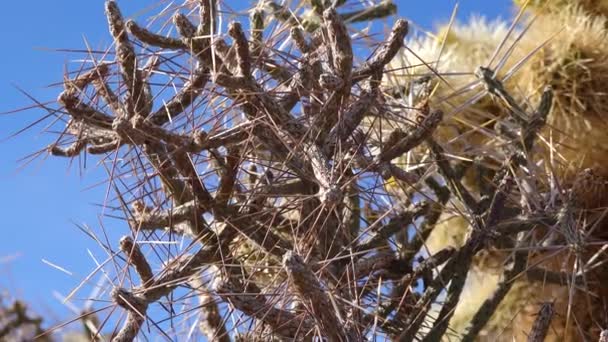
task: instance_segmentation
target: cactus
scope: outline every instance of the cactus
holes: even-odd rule
[[[553,104],[530,159],[534,164],[534,170],[519,180],[528,184],[521,188],[520,206],[528,206],[534,210],[559,210],[559,219],[549,230],[537,229],[538,246],[527,255],[529,267],[541,267],[546,274],[576,273],[580,264],[601,254],[591,241],[604,239],[605,221],[598,214],[606,204],[606,152],[604,144],[605,118],[603,82],[605,56],[606,18],[597,12],[603,9],[584,1],[572,1],[558,10],[558,1],[543,6],[534,1],[527,9],[531,12],[511,37],[499,37],[506,32],[506,24],[486,22],[475,18],[468,24],[458,24],[440,29],[436,37],[426,38],[405,45],[426,47],[413,52],[427,60],[437,61],[440,46],[444,55],[434,64],[436,71],[457,89],[473,84],[477,75],[455,74],[454,66],[472,69],[497,62],[493,52],[500,44],[509,49],[508,56],[500,61],[502,67],[490,77],[510,79],[497,84],[496,101],[469,103],[471,96],[453,97],[453,109],[467,106],[465,110],[454,110],[451,119],[458,129],[456,134],[448,134],[451,123],[445,119],[434,136],[448,148],[456,160],[463,160],[473,165],[461,174],[464,187],[479,199],[490,194],[482,188],[483,178],[494,174],[499,143],[522,141],[522,133],[504,135],[504,129],[522,117],[515,114],[530,104],[542,102],[547,86],[552,88]],[[541,340],[550,341],[596,339],[600,331],[592,324],[604,312],[603,300],[595,302],[586,291],[596,294],[605,293],[602,270],[586,274],[592,281],[581,288],[574,284],[576,276],[570,281],[540,281],[535,271],[506,285],[512,246],[505,251],[492,246],[476,255],[450,322],[454,335],[469,341],[475,336],[482,340],[523,340],[539,325],[537,317],[546,303],[552,303],[549,329],[543,331]],[[475,230],[474,218],[460,199],[451,208],[447,208],[426,241],[427,250],[431,254],[446,247],[462,247],[465,236]],[[424,70],[425,65],[416,66],[409,52],[404,52],[402,60],[393,65],[399,70],[385,87],[392,90],[398,85],[411,84],[413,70]],[[429,100],[431,106],[447,105],[441,101],[451,92],[440,80],[436,80],[436,97]],[[552,252],[543,251],[544,247],[558,242],[573,247],[557,248]],[[563,201],[562,208],[552,206],[549,196],[560,196]],[[480,174],[480,155],[490,168]],[[483,113],[492,124],[486,125],[483,118],[472,116],[472,112]],[[482,136],[474,132],[477,127],[487,127],[487,133]],[[520,69],[513,73],[509,70],[521,61]],[[471,122],[468,136],[463,121]],[[555,189],[556,180],[563,189]]]
[[[148,24],[123,18],[116,1],[105,2],[113,53],[92,56],[76,71],[66,75],[56,108],[64,120],[53,123],[63,132],[47,149],[53,156],[73,158],[92,154],[107,168],[113,203],[104,208],[122,223],[126,235],[107,248],[110,259],[99,267],[107,278],[98,297],[111,303],[95,314],[107,317],[94,323],[89,335],[111,334],[115,342],[160,335],[170,339],[247,340],[309,340],[352,341],[382,339],[405,341],[480,340],[571,340],[599,338],[602,324],[592,325],[603,303],[589,295],[603,296],[602,214],[605,162],[602,147],[605,19],[578,8],[543,12],[533,3],[531,15],[518,16],[519,26],[476,18],[469,24],[457,23],[440,28],[434,37],[409,36],[407,21],[397,19],[387,33],[362,39],[348,25],[395,14],[395,4],[384,0],[370,7],[345,5],[346,1],[306,1],[292,5],[263,0],[251,9],[248,26],[233,19],[218,1],[199,0],[169,5]],[[566,25],[565,38],[550,39],[558,25]]]

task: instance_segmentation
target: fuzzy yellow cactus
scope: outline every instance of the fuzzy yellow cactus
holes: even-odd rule
[[[513,2],[518,6],[522,6],[527,3],[527,7],[532,11],[544,10],[550,12],[559,12],[565,8],[573,6],[577,6],[592,15],[608,15],[608,1],[604,0],[529,0],[514,0]]]

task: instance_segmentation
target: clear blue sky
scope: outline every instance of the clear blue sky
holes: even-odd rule
[[[39,126],[13,139],[3,139],[45,114],[42,110],[30,110],[16,114],[0,116],[0,208],[2,237],[0,241],[0,290],[8,289],[14,296],[21,297],[34,304],[37,311],[57,322],[72,315],[52,294],[54,290],[66,295],[95,265],[86,249],[103,258],[101,250],[77,228],[75,224],[87,224],[96,230],[100,228],[99,209],[95,204],[103,202],[105,186],[88,189],[97,182],[102,171],[95,168],[94,159],[90,159],[82,175],[77,164],[70,166],[69,159],[53,158],[38,159],[23,170],[19,170],[19,159],[43,148],[51,142],[52,137],[37,134],[44,126]],[[65,48],[85,48],[84,37],[94,47],[104,47],[110,42],[103,10],[103,0],[56,0],[52,1],[4,1],[0,17],[0,29],[3,47],[0,56],[0,112],[32,105],[31,101],[14,86],[20,87],[42,102],[55,99],[61,90],[47,86],[62,79],[65,64],[75,56],[50,50]],[[425,28],[432,29],[434,25],[448,21],[456,0],[397,1],[400,16],[410,19]],[[499,16],[506,18],[512,14],[511,0],[461,0],[459,18],[465,20],[473,13],[480,13],[491,18]],[[158,0],[123,1],[118,2],[126,15],[131,15]],[[73,273],[68,275],[43,263],[42,258],[60,266]],[[124,233],[126,226],[106,226],[107,231]],[[243,1],[229,0],[228,4],[242,6]]]

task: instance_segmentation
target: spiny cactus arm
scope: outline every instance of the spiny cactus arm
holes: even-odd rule
[[[398,341],[413,341],[416,337],[431,307],[431,303],[434,302],[437,297],[443,289],[447,280],[453,281],[456,280],[453,276],[460,268],[463,268],[462,263],[465,254],[461,250],[455,253],[448,259],[446,264],[436,277],[433,279],[424,292],[418,299],[412,309],[405,322],[405,328],[398,336]]]
[[[77,120],[81,120],[91,126],[101,129],[108,130],[112,130],[112,126],[115,119],[103,113],[98,111],[89,105],[82,102],[71,90],[66,90],[59,95],[58,102],[63,105],[70,116]]]
[[[281,21],[294,26],[294,27],[298,27],[295,25],[302,25],[304,22],[304,20],[295,15],[288,7],[279,4],[273,1],[264,1],[263,4],[265,11],[269,12],[273,17]],[[308,27],[304,27],[310,32],[314,30],[308,30]]]
[[[395,267],[402,267],[403,263],[399,258],[395,263],[391,265],[388,275],[392,275],[386,279],[394,279],[395,283],[390,296],[386,302],[379,306],[380,309],[376,317],[366,317],[367,319],[372,318],[380,318],[382,321],[381,327],[388,333],[397,339],[403,329],[404,320],[403,315],[410,309],[405,310],[406,302],[416,301],[416,292],[411,290],[412,284],[418,279],[443,264],[453,256],[457,250],[449,246],[422,260],[419,260],[419,264],[412,269],[406,271],[400,270],[402,272],[395,272]]]
[[[125,125],[120,129],[124,130],[124,135],[128,136],[130,140],[134,143],[140,142],[149,143],[153,142],[166,145],[169,149],[179,149],[183,147],[193,150],[200,146],[201,142],[206,137],[206,133],[203,131],[196,131],[190,135],[179,134],[167,129],[162,128],[147,121],[140,115],[133,117],[130,121],[130,125]]]
[[[108,142],[102,143],[98,143],[87,147],[87,152],[91,154],[105,154],[110,152],[115,151],[121,146],[121,143],[119,139],[115,139]]]
[[[184,112],[196,99],[202,92],[210,77],[209,71],[205,68],[197,67],[192,74],[191,78],[182,88],[179,92],[165,103],[160,108],[150,115],[149,120],[156,125],[160,126],[176,118],[180,114]]]
[[[385,163],[384,165],[388,166],[387,170],[380,170],[382,178],[386,180],[386,176],[388,175],[388,179],[392,177],[404,183],[405,184],[409,184],[413,185],[417,183],[419,179],[419,177],[413,173],[405,170],[391,163]]]
[[[126,23],[126,27],[131,34],[135,37],[142,42],[146,44],[164,49],[182,50],[186,50],[187,46],[180,39],[169,37],[154,33],[139,25],[133,20],[128,20]]]
[[[336,146],[344,146],[353,133],[361,123],[366,113],[374,109],[378,104],[377,98],[378,94],[377,86],[373,86],[369,91],[363,91],[358,100],[351,104],[347,110],[330,131],[327,139],[327,143],[325,147],[325,152],[327,155],[331,155],[335,152]]]
[[[112,342],[128,342],[133,341],[138,334],[142,326],[145,321],[146,313],[148,306],[146,302],[140,297],[123,289],[117,288],[112,291],[111,296],[114,302],[121,307],[127,312],[127,316],[123,325],[116,335],[112,338]]]
[[[324,44],[329,58],[330,70],[326,70],[321,76],[334,81],[324,83],[320,80],[321,86],[328,89],[330,92],[328,101],[324,105],[316,117],[313,127],[317,127],[318,135],[318,141],[323,142],[331,129],[336,123],[345,107],[346,102],[349,98],[352,86],[351,76],[353,63],[353,55],[351,39],[345,24],[340,19],[334,9],[330,8],[323,12],[323,18],[326,32],[323,36]]]
[[[312,48],[308,41],[306,39],[302,30],[298,27],[292,27],[290,30],[290,36],[294,42],[299,51],[303,54],[309,53],[310,52]]]
[[[183,204],[193,199],[193,195],[185,183],[180,177],[180,173],[176,168],[174,162],[170,156],[165,145],[155,142],[151,142],[143,146],[143,151],[152,166],[157,173],[168,195],[179,205]]]
[[[264,12],[261,7],[256,7],[252,12],[250,16],[250,35],[251,39],[252,51],[253,55],[259,55],[261,49],[263,45],[263,41],[264,37],[263,33],[265,28],[264,23]]]
[[[540,342],[545,341],[545,338],[549,330],[551,323],[551,321],[555,313],[553,303],[549,302],[547,303],[543,303],[537,317],[535,321],[528,337],[528,342]],[[600,336],[600,341],[602,339]]]
[[[221,169],[221,171],[219,183],[215,198],[216,205],[223,206],[228,205],[228,201],[232,196],[236,186],[238,172],[241,162],[241,149],[236,146],[228,146],[225,158],[225,165]]]
[[[447,297],[438,315],[434,325],[422,341],[440,341],[448,327],[450,321],[465,285],[466,277],[469,270],[475,254],[479,251],[495,232],[494,228],[499,219],[499,215],[504,210],[507,198],[513,189],[514,181],[512,176],[505,170],[504,177],[499,184],[496,192],[482,226],[475,226],[481,223],[477,219],[473,226],[473,231],[465,243],[464,247],[459,250],[454,260],[458,260],[454,271],[450,277],[450,285],[447,292]],[[521,267],[525,266],[525,260],[528,259],[524,257],[524,263]]]
[[[145,284],[153,279],[153,274],[150,266],[144,255],[140,249],[138,244],[135,243],[132,238],[128,236],[124,236],[124,237],[120,239],[119,244],[121,250],[127,257],[127,264],[132,265],[135,269],[141,280],[142,284]]]
[[[344,22],[338,17],[337,12],[331,8],[323,11],[323,17],[327,34],[326,38],[326,44],[329,48],[332,70],[335,76],[340,78],[344,85],[343,92],[350,92],[350,81],[353,63],[353,54],[350,36]],[[343,96],[348,96],[348,93],[343,93]]]
[[[199,8],[199,19],[200,21],[197,30],[197,35],[206,38],[211,35],[215,34],[218,21],[217,14],[217,0],[197,0]]]
[[[438,251],[434,254],[428,257],[423,260],[414,268],[412,272],[405,275],[399,280],[401,286],[410,286],[413,280],[421,276],[425,273],[434,269],[443,264],[450,259],[458,251],[452,247],[447,247]]]
[[[125,108],[119,98],[110,87],[106,81],[106,77],[100,77],[95,79],[94,79],[92,83],[98,96],[99,96],[107,103],[109,107],[116,116],[125,116],[124,112]],[[98,68],[104,68],[104,64],[100,64],[95,67]]]
[[[391,0],[385,0],[377,4],[374,4],[363,9],[355,11],[340,14],[341,19],[346,22],[350,23],[366,21],[387,17],[393,15],[397,12],[397,7]]]
[[[183,43],[187,48],[189,53],[196,57],[207,66],[211,66],[213,62],[211,55],[212,51],[209,47],[209,43],[210,37],[203,37],[203,39],[198,39],[197,34],[197,27],[189,20],[187,16],[181,13],[176,13],[173,17],[173,22],[177,30],[181,37]]]
[[[90,114],[97,115],[95,114],[105,115],[96,111],[88,111],[91,107],[85,105],[67,110],[67,112],[77,116],[69,120],[66,126],[66,133],[73,135],[76,140],[66,148],[60,146],[58,142],[49,145],[47,149],[53,156],[70,157],[74,157],[80,154],[86,148],[89,153],[96,154],[101,150],[101,153],[106,150],[108,145],[117,147],[120,146],[119,137],[115,132],[87,124],[88,121],[96,122],[90,118],[86,119],[82,119],[83,115]],[[103,117],[97,117],[104,119]]]
[[[143,142],[149,144],[157,144],[161,145],[165,143],[170,144],[176,153],[182,152],[195,153],[199,153],[204,150],[208,150],[218,148],[224,146],[229,147],[243,141],[254,128],[255,122],[251,121],[236,125],[233,127],[217,131],[209,134],[202,130],[196,131],[189,135],[183,134],[176,134],[169,130],[153,125],[140,117],[136,117],[132,120],[133,130],[128,127],[122,127],[127,130],[127,134],[134,137],[139,137],[138,142]],[[97,138],[111,139],[116,137],[111,135],[107,136],[99,134],[104,132],[98,130]],[[130,143],[134,143],[134,139],[130,139]],[[93,132],[88,135],[94,135]],[[94,147],[101,144],[96,144]]]
[[[344,323],[339,320],[337,313],[341,308],[335,306],[336,301],[331,301],[327,293],[323,289],[317,278],[310,268],[299,255],[287,251],[283,258],[283,264],[289,277],[291,285],[302,302],[312,314],[315,320],[324,334],[333,340],[348,340],[349,333],[344,330]]]
[[[393,253],[384,251],[369,257],[357,260],[356,262],[352,267],[352,273],[353,279],[359,279],[368,276],[372,274],[376,271],[384,269],[388,269],[391,265],[398,261],[397,257]]]
[[[440,175],[446,180],[446,183],[452,194],[453,194],[464,203],[469,210],[474,213],[478,212],[478,203],[468,190],[463,185],[455,171],[449,163],[442,147],[438,143],[431,139],[427,139],[427,143],[437,163]]]
[[[372,172],[377,172],[385,181],[393,177],[407,184],[416,184],[420,180],[418,176],[411,172],[406,171],[389,162],[382,162],[373,156],[367,155],[363,147],[366,146],[368,137],[360,130],[356,129],[347,143],[348,146],[352,146],[355,150],[353,153],[356,164],[357,167]]]
[[[311,95],[318,88],[313,80],[314,76],[313,68],[315,62],[311,62],[310,57],[306,56],[299,63],[298,67],[299,67],[298,71],[292,76],[288,87],[286,87],[286,93],[280,100],[280,107],[285,108],[285,110],[290,111],[301,101],[303,105],[310,107]],[[308,108],[304,108],[305,112]]]
[[[258,296],[246,290],[244,286],[238,282],[229,280],[225,280],[218,288],[218,294],[236,308],[251,317],[255,317],[269,326],[274,333],[287,338],[300,338],[311,334],[314,326],[308,321],[299,317],[288,311],[276,308],[273,304],[265,300],[263,296]]]
[[[77,156],[86,148],[87,144],[87,140],[81,138],[66,148],[61,147],[55,144],[49,146],[48,149],[50,153],[54,156],[69,157],[73,157]]]
[[[479,333],[488,322],[517,279],[525,270],[529,253],[529,249],[522,245],[521,241],[514,247],[518,249],[514,252],[512,264],[503,271],[503,279],[498,285],[492,296],[484,301],[465,329],[462,339],[463,342],[470,342],[475,341]]]
[[[109,72],[109,63],[99,63],[92,68],[88,71],[83,73],[72,79],[68,79],[64,80],[64,88],[68,91],[75,93],[83,91],[86,86],[95,82],[108,76]]]
[[[401,249],[402,258],[408,265],[412,262],[417,253],[424,249],[424,245],[440,218],[447,201],[446,199],[441,199],[430,203],[426,203],[426,209],[424,213],[424,220],[420,227],[416,229],[416,233],[412,239]]]
[[[123,326],[112,340],[116,342],[131,341],[137,336],[145,320],[148,304],[143,297],[137,295],[124,289],[119,288],[115,288],[112,292],[111,296],[114,302],[123,308],[127,313],[127,317]],[[138,274],[144,287],[152,282],[153,276],[151,269],[145,257],[139,248],[130,237],[126,236],[120,240],[120,248],[123,253],[127,255],[127,264],[134,267]]]
[[[427,205],[422,205],[410,211],[405,211],[396,215],[390,219],[388,223],[375,228],[372,224],[369,228],[370,232],[375,233],[369,240],[360,244],[355,251],[359,252],[370,251],[382,245],[389,238],[399,231],[403,230],[416,219],[424,215],[424,213],[428,210],[429,206]]]
[[[106,13],[111,35],[113,36],[116,51],[116,55],[120,68],[122,77],[127,88],[127,101],[126,120],[137,114],[145,117],[149,115],[151,106],[152,98],[142,74],[138,67],[136,54],[132,44],[129,40],[123,17],[115,1],[106,1]]]
[[[82,151],[82,144],[94,144],[90,147],[100,149],[97,153],[104,152],[106,148],[117,147],[124,143],[137,144],[150,144],[155,143],[159,144],[168,143],[181,148],[186,146],[188,151],[199,151],[208,146],[212,146],[222,140],[206,139],[206,146],[202,146],[200,135],[205,133],[201,132],[195,133],[193,137],[176,134],[147,122],[139,115],[134,116],[129,122],[125,122],[122,117],[113,118],[96,110],[90,106],[82,102],[68,91],[64,91],[60,96],[58,101],[63,104],[69,114],[76,120],[87,124],[87,134],[79,139],[79,149],[69,153],[51,148],[51,152],[55,151],[61,155],[73,156],[76,151]]]
[[[496,78],[496,75],[494,70],[484,67],[479,67],[475,72],[475,76],[481,81],[482,81],[487,91],[491,94],[499,98],[505,105],[514,119],[522,126],[528,122],[528,116],[513,97],[506,91],[504,86],[501,81]]]
[[[189,220],[193,220],[197,215],[202,214],[202,211],[194,199],[181,205],[169,209],[156,211],[147,208],[143,208],[143,204],[134,205],[135,209],[133,213],[133,218],[129,220],[130,225],[136,230],[149,230],[164,229]]]
[[[234,39],[234,45],[236,49],[236,59],[238,68],[236,74],[237,75],[247,78],[251,78],[252,66],[250,51],[249,47],[249,43],[241,26],[240,22],[232,22],[229,26],[228,32],[230,36]]]
[[[419,145],[431,136],[436,128],[438,127],[443,118],[443,112],[439,110],[433,110],[423,120],[423,121],[404,137],[398,141],[392,146],[385,146],[384,149],[378,157],[379,162],[388,162],[408,152],[412,149]]]
[[[201,310],[201,319],[199,323],[199,329],[209,341],[230,342],[230,336],[226,327],[219,308],[214,297],[207,284],[205,284],[203,277],[199,275],[193,277],[189,283],[192,288],[196,292]]]
[[[536,110],[530,118],[528,123],[524,126],[522,134],[523,138],[524,151],[529,151],[531,150],[541,128],[544,127],[552,106],[553,96],[552,88],[548,86],[544,90],[541,96],[541,98]]]
[[[396,6],[392,1],[386,0],[377,4],[373,4],[363,9],[338,14],[341,20],[345,22],[356,22],[369,21],[386,17],[396,13]],[[273,1],[265,1],[265,10],[270,13],[273,17],[294,27],[301,26],[308,32],[314,32],[320,28],[319,23],[315,20],[305,19],[296,15],[287,7],[279,4]],[[312,8],[307,14],[317,16],[322,16],[323,11],[329,8],[338,8],[347,2],[343,0],[339,0],[330,5],[326,5],[321,1],[310,1]]]
[[[403,41],[408,32],[408,25],[407,21],[400,19],[394,25],[390,35],[386,42],[374,53],[364,65],[356,69],[353,73],[353,81],[356,82],[383,70],[385,66],[391,62],[403,46]]]

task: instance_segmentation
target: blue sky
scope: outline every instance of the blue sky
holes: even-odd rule
[[[40,125],[15,138],[5,140],[8,136],[45,114],[39,108],[9,115],[0,115],[0,190],[0,208],[3,237],[0,241],[0,291],[5,290],[34,304],[37,311],[57,322],[72,315],[52,294],[54,290],[66,295],[95,265],[86,249],[99,256],[100,250],[95,243],[77,228],[77,224],[87,224],[96,230],[100,227],[99,208],[94,204],[102,202],[105,194],[105,187],[92,187],[104,172],[96,168],[94,159],[89,159],[86,168],[79,167],[77,158],[71,166],[69,159],[53,158],[39,158],[21,170],[18,160],[45,147],[52,141],[52,137],[38,134],[42,129]],[[62,80],[65,64],[75,56],[53,50],[69,48],[85,48],[85,40],[94,48],[107,46],[110,41],[103,10],[103,0],[56,0],[52,1],[5,1],[0,16],[3,52],[0,56],[0,113],[33,105],[32,101],[17,89],[22,89],[42,102],[51,101],[60,93],[59,88],[48,86]],[[427,0],[423,1],[398,1],[399,15],[412,20],[426,29],[432,29],[434,25],[447,21],[456,2],[449,0]],[[480,13],[491,18],[499,17],[508,18],[512,13],[511,0],[461,0],[459,18],[464,20],[474,13]],[[135,15],[158,0],[138,1],[118,0],[126,16]],[[44,264],[43,259],[67,269],[71,275]],[[124,232],[125,226],[105,226],[108,231]],[[227,0],[227,4],[243,6],[241,1]]]

